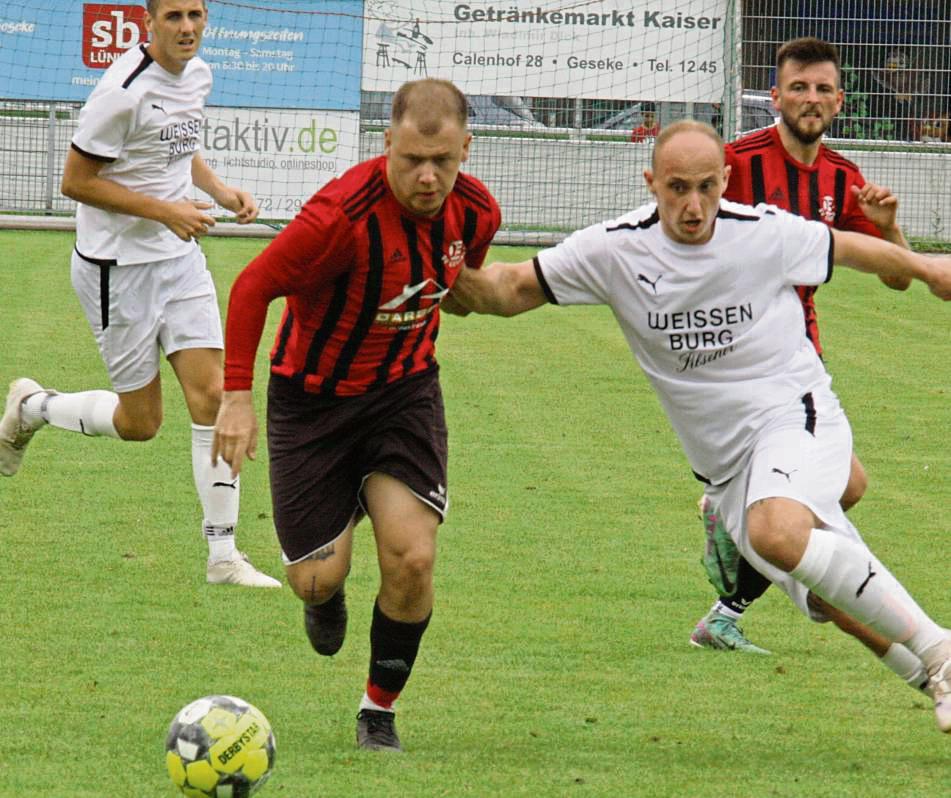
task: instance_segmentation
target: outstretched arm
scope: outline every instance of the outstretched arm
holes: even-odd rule
[[[864,234],[832,230],[835,262],[862,271],[876,274],[883,279],[889,278],[908,280],[917,279],[925,283],[934,294],[943,300],[951,300],[951,257],[925,256]]]
[[[449,296],[465,309],[477,313],[504,316],[513,316],[546,304],[547,298],[535,271],[534,260],[517,263],[495,262],[480,269],[462,268],[453,286]],[[455,308],[445,307],[448,312],[460,315]]]
[[[906,249],[911,249],[897,221],[898,199],[887,187],[868,182],[860,189],[853,185],[852,191],[863,214],[878,228],[884,239]],[[882,282],[890,288],[902,291],[907,289],[911,280],[900,277],[888,277],[879,275]]]

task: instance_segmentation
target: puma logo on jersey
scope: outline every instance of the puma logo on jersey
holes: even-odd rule
[[[657,276],[654,280],[649,279],[648,277],[644,275],[639,273],[637,276],[637,280],[640,282],[644,282],[650,286],[654,294],[657,295],[657,283],[663,276],[662,274]]]
[[[152,103],[151,106],[153,109],[161,111],[163,114],[168,115],[168,113],[162,106],[158,104]]]
[[[787,482],[791,482],[791,475],[799,470],[795,469],[789,472],[786,472],[778,468],[774,467],[771,469],[771,473],[779,474],[783,476],[787,479]]]
[[[859,587],[856,593],[856,598],[859,598],[870,581],[877,573],[872,570],[872,564],[873,563],[869,562],[868,567],[868,575]]]

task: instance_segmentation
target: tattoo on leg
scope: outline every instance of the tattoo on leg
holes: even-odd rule
[[[306,558],[304,559],[323,561],[328,559],[336,554],[334,543],[332,542],[317,550]]]
[[[320,596],[316,578],[312,578],[310,587],[305,590],[305,594],[304,601],[310,604],[316,604]]]

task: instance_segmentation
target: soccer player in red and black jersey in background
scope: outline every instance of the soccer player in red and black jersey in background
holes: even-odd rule
[[[724,198],[752,205],[767,203],[842,230],[866,233],[908,248],[908,244],[896,220],[898,199],[886,188],[865,181],[857,165],[823,144],[821,139],[844,104],[838,52],[833,44],[811,37],[789,40],[777,53],[776,84],[772,89],[773,104],[780,116],[776,125],[747,135],[726,145],[726,162],[732,169]],[[764,654],[770,653],[750,642],[736,624],[744,611],[771,584],[740,558],[733,593],[721,596],[690,636],[696,646]],[[836,615],[832,620],[860,639],[915,687],[921,684],[915,662],[893,662],[900,655],[889,651],[889,642],[847,617]],[[868,484],[863,465],[853,453],[851,474],[840,504],[847,510],[860,500]],[[797,288],[802,301],[807,335],[821,356],[814,286]],[[716,511],[703,499],[700,507],[706,529],[712,530],[717,524]],[[908,281],[882,278],[886,285],[899,291],[908,288]],[[720,535],[721,546],[729,537]]]
[[[471,145],[466,97],[450,82],[427,79],[405,84],[395,94],[383,155],[359,164],[318,191],[274,241],[241,272],[232,289],[226,325],[225,392],[217,423],[214,454],[230,464],[235,475],[256,450],[257,424],[251,394],[253,366],[270,301],[286,296],[285,310],[271,354],[267,426],[274,519],[290,585],[304,604],[305,628],[311,644],[320,655],[334,655],[343,644],[347,617],[343,585],[350,569],[354,526],[369,515],[376,541],[381,581],[371,618],[369,676],[357,718],[357,744],[364,749],[402,750],[395,728],[393,704],[407,682],[432,611],[437,527],[447,511],[447,435],[434,348],[439,326],[439,306],[463,267],[480,267],[500,223],[499,205],[480,181],[459,171]]]

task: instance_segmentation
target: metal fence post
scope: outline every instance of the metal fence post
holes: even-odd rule
[[[56,102],[52,101],[49,106],[47,146],[47,156],[46,207],[47,215],[51,215],[53,211],[54,183],[55,156],[56,144]]]

